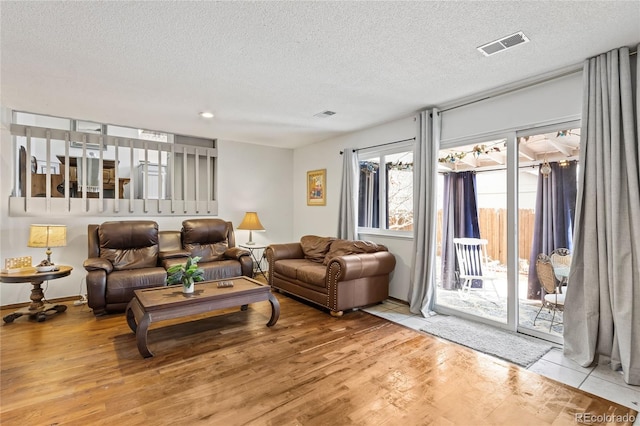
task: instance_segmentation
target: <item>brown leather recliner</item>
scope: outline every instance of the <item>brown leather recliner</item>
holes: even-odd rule
[[[204,270],[204,280],[211,280],[222,279],[241,276],[253,277],[253,262],[248,251],[235,246],[235,236],[232,223],[221,219],[207,218],[205,219],[189,219],[183,221],[180,235],[182,251],[178,250],[177,246],[174,242],[170,250],[168,246],[166,251],[162,249],[160,256],[162,266],[167,269],[176,264],[185,263],[187,255],[193,257],[197,256],[201,258],[197,265]],[[163,239],[168,240],[169,235],[162,231]],[[174,234],[172,241],[176,238]]]
[[[158,224],[153,221],[114,221],[96,225],[88,225],[88,259],[83,263],[87,273],[86,280],[88,304],[96,316],[115,311],[124,311],[127,305],[134,295],[134,290],[143,288],[161,286],[166,284],[166,270],[158,264],[159,243]]]

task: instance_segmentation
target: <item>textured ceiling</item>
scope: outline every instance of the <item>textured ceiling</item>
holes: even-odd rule
[[[399,118],[429,106],[440,106],[461,98],[581,63],[586,58],[623,45],[632,46],[640,42],[640,1],[544,1],[302,2],[155,2],[86,2],[0,2],[1,81],[1,105],[14,109],[192,135],[286,147],[296,147]],[[475,47],[522,30],[532,41],[487,58],[478,52]],[[207,109],[217,116],[208,122],[197,115]],[[330,118],[313,117],[324,109],[338,112]]]

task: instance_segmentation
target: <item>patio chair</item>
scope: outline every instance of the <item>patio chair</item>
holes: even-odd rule
[[[554,270],[555,277],[561,282],[561,285],[565,285],[567,284],[570,266],[571,266],[572,256],[570,252],[567,248],[558,248],[553,250],[549,257]]]
[[[460,277],[463,281],[462,287],[459,291],[459,295],[463,298],[468,297],[474,281],[478,280],[482,282],[484,289],[484,282],[487,281],[491,284],[498,299],[500,299],[497,289],[494,282],[497,278],[495,268],[498,263],[497,261],[489,261],[486,249],[488,242],[486,239],[469,238],[454,238],[453,240],[460,273]]]
[[[552,263],[548,255],[542,253],[537,256],[536,263],[536,270],[539,281],[545,292],[542,304],[533,322],[534,327],[537,319],[540,313],[544,307],[547,307],[552,315],[549,331],[551,331],[552,326],[554,325],[555,315],[557,310],[562,311],[564,307],[565,299],[565,294],[562,293],[560,282],[556,279]],[[557,322],[556,324],[562,324],[562,322]]]

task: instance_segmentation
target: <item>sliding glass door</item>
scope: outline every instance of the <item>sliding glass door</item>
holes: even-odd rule
[[[485,321],[506,324],[508,320],[507,233],[507,138],[480,140],[476,143],[444,147],[439,153],[438,168],[439,173],[438,252],[436,303],[441,311],[455,311],[466,316],[478,317]]]
[[[518,198],[519,218],[518,232],[519,270],[518,326],[520,331],[558,342],[562,342],[563,328],[563,307],[570,267],[577,186],[577,178],[580,131],[578,123],[570,123],[563,126],[520,132],[518,138],[519,160]]]
[[[466,317],[562,343],[562,303],[566,290],[572,244],[580,137],[579,123],[574,122],[460,143],[442,144],[438,158],[438,223],[435,309],[440,312]],[[543,268],[551,274],[546,283],[546,275]],[[558,252],[565,256],[559,259]]]

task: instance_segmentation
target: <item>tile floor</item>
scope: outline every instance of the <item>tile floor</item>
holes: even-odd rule
[[[606,361],[594,367],[585,368],[564,357],[560,348],[554,348],[527,369],[539,374],[633,409],[640,412],[640,387],[627,385],[619,372],[612,371]],[[426,320],[422,316],[411,313],[407,305],[392,300],[388,300],[380,304],[362,310],[416,330],[420,330]],[[633,424],[640,425],[640,418]]]

